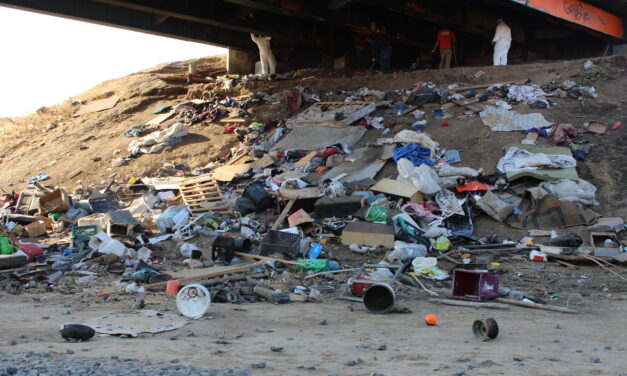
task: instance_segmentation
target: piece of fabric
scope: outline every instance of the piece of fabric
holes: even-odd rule
[[[561,200],[579,203],[586,205],[596,205],[600,204],[595,200],[596,187],[587,181],[580,179],[577,183],[571,180],[565,179],[557,182],[544,182],[539,185],[541,187],[554,196]]]
[[[411,161],[414,166],[418,166],[424,164],[430,165],[434,164],[434,160],[428,157],[431,153],[430,149],[422,147],[417,144],[407,144],[409,145],[402,146],[395,149],[393,158],[395,162],[398,162],[400,159],[405,158]]]
[[[440,55],[441,59],[440,62],[439,69],[449,69],[452,56],[452,49],[448,48],[446,49],[440,49]]]
[[[499,107],[488,106],[483,110],[479,114],[483,123],[488,126],[494,131],[520,131],[532,128],[542,128],[549,127],[552,123],[546,121],[542,114],[538,113],[525,114],[521,114],[515,111]]]
[[[540,153],[534,153],[514,147],[511,147],[500,160],[497,165],[497,169],[501,172],[504,173],[528,170],[547,169],[559,169],[572,167],[576,167],[576,161],[572,156],[564,155],[551,155]]]
[[[541,88],[536,85],[509,85],[507,97],[511,99],[529,104],[532,104],[540,101],[548,103],[546,100],[546,94]]]
[[[452,42],[456,40],[454,32],[448,29],[443,29],[438,32],[437,38],[438,36],[439,48],[442,49],[451,49],[452,47]]]
[[[526,191],[518,208],[524,213],[520,216],[510,215],[507,219],[505,223],[515,228],[528,229],[552,229],[580,225],[589,225],[596,222],[600,215],[591,210],[585,208],[580,204],[557,199],[541,187],[530,188]]]
[[[490,191],[487,191],[486,194],[477,201],[477,206],[497,221],[502,222],[512,213],[514,209],[513,206],[500,199],[499,197]]]
[[[568,146],[572,144],[572,142],[582,137],[583,133],[577,128],[570,124],[559,124],[553,131],[548,138],[554,144],[562,146]]]

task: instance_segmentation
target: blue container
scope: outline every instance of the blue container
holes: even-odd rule
[[[308,257],[311,259],[317,259],[320,255],[322,251],[323,247],[322,245],[318,243],[314,243],[311,248],[308,254]]]

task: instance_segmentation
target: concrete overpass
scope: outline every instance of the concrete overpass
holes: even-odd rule
[[[279,62],[279,68],[290,69],[312,66],[330,66],[340,58],[346,66],[361,67],[368,64],[369,46],[365,38],[384,26],[394,46],[393,66],[407,66],[417,58],[428,63],[437,30],[443,26],[453,29],[458,35],[457,58],[460,64],[487,63],[491,50],[490,42],[497,18],[505,18],[513,31],[513,54],[523,60],[585,57],[609,53],[613,45],[624,43],[625,35],[623,25],[627,17],[627,0],[479,0],[420,0],[412,1],[378,0],[177,0],[0,0],[0,5],[79,20],[230,48],[230,70],[245,73],[251,71],[257,48],[249,38],[250,33],[273,36],[272,45]]]

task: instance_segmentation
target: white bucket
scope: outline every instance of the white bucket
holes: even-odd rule
[[[180,313],[187,317],[194,318],[200,318],[206,313],[210,306],[211,302],[211,296],[209,290],[200,284],[191,284],[182,288],[178,293],[176,299],[176,306]]]

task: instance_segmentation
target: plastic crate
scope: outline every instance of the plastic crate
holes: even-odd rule
[[[294,258],[300,253],[300,242],[301,238],[299,235],[290,233],[273,230],[269,230],[263,239],[260,245],[260,255],[267,256],[276,253],[281,253],[289,257]]]
[[[453,272],[453,288],[452,297],[456,299],[475,301],[484,301],[499,297],[498,289],[499,287],[499,276],[490,273],[486,271],[467,270],[455,269]]]
[[[82,242],[83,246],[87,245],[92,236],[96,235],[98,232],[98,226],[94,225],[88,225],[86,226],[76,226],[72,227],[72,247],[78,247],[78,244]]]

